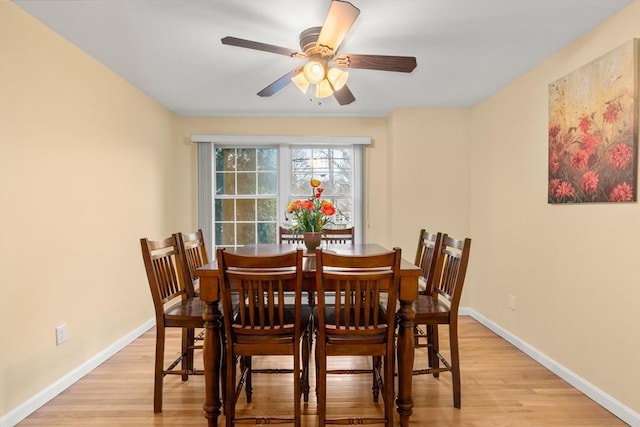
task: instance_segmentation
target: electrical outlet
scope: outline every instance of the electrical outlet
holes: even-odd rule
[[[60,345],[67,341],[67,328],[66,324],[59,325],[61,326],[56,327],[56,345]]]
[[[508,295],[508,298],[507,307],[512,310],[515,310],[515,296],[513,295]]]

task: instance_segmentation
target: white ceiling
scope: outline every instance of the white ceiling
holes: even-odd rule
[[[219,39],[228,35],[299,50],[299,33],[309,27],[323,25],[330,0],[15,0],[16,4],[175,113],[190,116],[242,116],[267,115],[308,116],[385,116],[393,109],[407,107],[436,108],[462,108],[472,106],[518,77],[634,0],[350,0],[361,12],[340,48],[340,53],[416,56],[418,66],[411,74],[351,69],[348,84],[357,101],[341,107],[331,96],[318,104],[291,84],[271,97],[261,98],[256,93],[300,64],[301,60],[271,53],[223,45]]]

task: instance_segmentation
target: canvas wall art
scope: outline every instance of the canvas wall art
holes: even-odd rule
[[[554,204],[579,203],[634,202],[637,196],[638,90],[638,39],[633,39],[613,51],[559,79],[549,85],[548,164],[548,202]]]

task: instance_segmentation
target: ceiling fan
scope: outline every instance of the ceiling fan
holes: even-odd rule
[[[339,54],[338,50],[344,38],[361,11],[347,1],[332,0],[323,27],[312,27],[305,30],[300,34],[300,45],[302,52],[274,45],[228,36],[221,39],[222,44],[275,53],[307,60],[306,64],[296,68],[278,79],[257,93],[261,97],[271,96],[292,82],[305,94],[311,85],[315,85],[315,98],[324,98],[333,95],[340,105],[348,105],[356,99],[347,86],[348,73],[343,68],[367,69],[411,73],[417,65],[415,57],[355,54]]]

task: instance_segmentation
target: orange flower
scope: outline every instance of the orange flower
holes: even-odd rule
[[[337,212],[336,211],[335,207],[331,204],[323,204],[321,208],[322,213],[325,215],[330,216],[335,214]]]
[[[319,187],[321,185],[321,181],[317,179],[313,178],[310,181],[310,185],[314,188]]]

